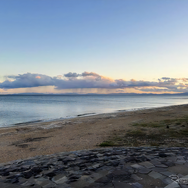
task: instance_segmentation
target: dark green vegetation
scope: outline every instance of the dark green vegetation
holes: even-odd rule
[[[99,145],[99,146],[103,147],[110,146],[114,146],[114,142],[110,141],[104,141],[104,142]]]
[[[161,121],[157,122],[153,122],[135,123],[130,125],[130,130],[126,131],[120,130],[121,131],[116,131],[110,136],[108,140],[100,144],[100,146],[154,146],[166,146],[171,147],[175,146],[180,147],[188,147],[188,116],[176,119],[168,119]]]

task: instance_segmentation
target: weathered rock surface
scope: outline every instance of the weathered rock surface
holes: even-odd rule
[[[33,157],[29,159],[13,161],[5,164],[0,164],[0,188],[18,188],[22,187],[24,188],[28,187],[39,188],[125,188],[159,188],[163,187],[168,188],[173,188],[177,187],[188,188],[188,148],[175,148],[139,147],[120,147],[118,148],[111,148],[66,152],[50,155]]]

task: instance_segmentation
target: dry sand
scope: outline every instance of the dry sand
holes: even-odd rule
[[[106,140],[109,136],[113,134],[117,131],[122,131],[126,132],[132,128],[131,125],[133,123],[146,122],[155,122],[163,120],[183,117],[188,115],[188,105],[179,105],[177,106],[172,106],[127,112],[120,112],[107,114],[103,114],[84,117],[79,117],[71,119],[53,121],[49,122],[44,122],[25,124],[18,126],[0,129],[0,163],[7,162],[13,160],[22,159],[39,155],[43,155],[56,153],[61,152],[78,150],[87,149],[92,149],[98,147],[97,145]]]

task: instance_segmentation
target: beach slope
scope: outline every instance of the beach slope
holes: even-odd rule
[[[149,109],[125,112],[127,111],[120,111],[116,113],[102,114],[82,117],[80,116],[76,118],[52,121],[50,122],[40,122],[24,124],[7,128],[0,128],[0,163],[8,162],[9,161],[31,157],[38,155],[43,155],[61,152],[88,149],[93,149],[102,146],[110,145],[111,146],[138,146],[142,145],[147,146],[182,146],[187,147],[188,142],[186,138],[188,133],[188,105],[180,105],[176,106],[173,106]]]

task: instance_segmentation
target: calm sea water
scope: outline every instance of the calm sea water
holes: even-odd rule
[[[75,117],[80,114],[93,113],[105,113],[114,112],[118,110],[133,110],[141,108],[148,108],[166,106],[173,105],[184,104],[188,103],[188,96],[178,95],[117,95],[97,95],[89,96],[85,95],[65,96],[44,96],[46,95],[37,96],[0,96],[0,127],[11,126],[18,123],[33,121],[41,120],[45,121],[54,119]]]

